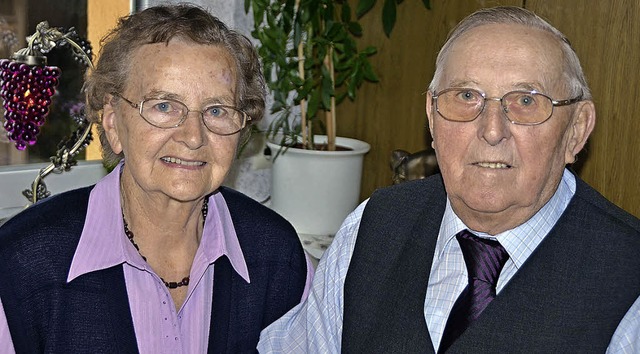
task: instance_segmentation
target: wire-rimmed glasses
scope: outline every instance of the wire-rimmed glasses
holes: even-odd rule
[[[537,125],[546,121],[552,116],[554,107],[570,105],[582,100],[582,94],[574,98],[563,100],[555,100],[545,94],[535,91],[512,91],[505,94],[500,98],[488,98],[484,93],[474,89],[466,88],[448,88],[432,95],[435,110],[446,120],[459,122],[469,122],[475,120],[483,111],[488,100],[499,101],[506,118],[513,124],[526,125]]]
[[[164,129],[171,128],[175,128],[183,124],[190,112],[195,112],[199,113],[205,126],[212,132],[219,135],[232,135],[242,130],[251,119],[246,113],[234,107],[226,105],[216,104],[211,105],[200,111],[196,110],[190,110],[184,103],[174,99],[156,98],[146,98],[137,104],[117,93],[113,93],[113,95],[121,98],[132,107],[138,109],[140,115],[145,121],[153,126]]]

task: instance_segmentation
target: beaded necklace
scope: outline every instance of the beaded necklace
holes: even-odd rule
[[[147,261],[147,258],[141,253],[138,245],[134,240],[134,235],[132,231],[128,228],[128,224],[124,216],[124,212],[123,210],[122,215],[124,227],[124,231],[129,240],[136,249],[145,262]],[[177,282],[167,282],[164,278],[160,277],[160,278],[167,288],[172,289],[188,285],[190,280],[190,276],[185,276],[181,281]],[[208,199],[206,196],[203,201],[202,210],[203,220],[202,222],[204,227],[205,220],[208,213]]]

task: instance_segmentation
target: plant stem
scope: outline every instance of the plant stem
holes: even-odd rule
[[[335,128],[336,124],[336,109],[335,94],[331,96],[331,106],[330,111],[326,112],[326,120],[327,142],[328,145],[327,148],[330,151],[336,151],[336,132]],[[333,47],[330,47],[327,54],[324,59],[326,65],[330,74],[330,77],[333,91],[335,88],[335,77],[333,61]]]
[[[301,118],[301,124],[302,142],[303,146],[307,147],[309,137],[308,136],[308,131],[306,115],[306,99],[302,99],[300,102]],[[301,41],[298,46],[298,67],[300,78],[303,82],[305,78],[304,65],[304,53],[303,42]]]
[[[303,148],[307,148],[309,139],[308,132],[307,122],[306,115],[306,99],[302,99],[300,103],[301,117],[301,124],[302,144]],[[300,78],[303,82],[305,78],[304,65],[305,58],[304,55],[304,50],[303,41],[301,40],[299,44],[297,49],[298,61],[298,68]],[[300,0],[296,0],[295,7],[296,13],[300,3]]]

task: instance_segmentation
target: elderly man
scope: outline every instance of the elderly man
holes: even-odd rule
[[[363,353],[468,352],[480,353],[535,352],[549,353],[640,352],[640,220],[613,205],[567,169],[586,142],[595,124],[595,109],[578,58],[563,34],[533,13],[515,6],[480,10],[465,19],[453,30],[438,56],[435,75],[427,93],[426,110],[441,175],[377,191],[348,217],[335,240],[320,263],[309,298],[261,333],[260,352]]]

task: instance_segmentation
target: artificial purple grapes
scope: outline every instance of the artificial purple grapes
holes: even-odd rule
[[[0,95],[4,102],[3,106],[6,110],[4,115],[5,119],[3,126],[9,139],[14,142],[17,149],[23,150],[28,146],[35,144],[41,127],[44,123],[51,103],[51,98],[55,93],[55,88],[58,84],[58,79],[61,73],[60,69],[54,66],[32,66],[3,58],[0,62],[0,78],[1,82]]]

